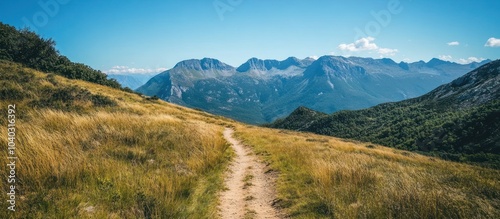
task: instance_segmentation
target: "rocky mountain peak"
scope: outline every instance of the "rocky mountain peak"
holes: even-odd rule
[[[264,71],[268,71],[274,68],[279,70],[283,70],[287,69],[292,66],[302,67],[306,67],[311,62],[303,62],[299,59],[295,57],[290,57],[282,61],[274,60],[264,60],[256,58],[252,58],[250,59],[239,67],[237,69],[238,72],[246,72],[252,70]]]
[[[183,68],[187,69],[200,71],[213,70],[232,70],[235,68],[222,62],[216,59],[208,58],[204,58],[200,60],[196,59],[193,59],[182,61],[176,64],[174,68]]]

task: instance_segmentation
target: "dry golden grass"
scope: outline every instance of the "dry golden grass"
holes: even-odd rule
[[[18,145],[17,154],[19,158],[18,169],[19,188],[22,195],[18,203],[19,216],[36,215],[43,217],[90,217],[98,215],[107,217],[114,215],[119,218],[128,217],[183,217],[193,215],[215,215],[215,193],[220,185],[220,171],[227,160],[226,143],[220,134],[221,128],[210,124],[195,122],[187,122],[164,115],[153,116],[149,115],[142,116],[119,113],[98,112],[92,115],[77,115],[47,110],[34,112],[25,120],[18,121]],[[193,193],[213,199],[209,206],[197,205],[204,197],[194,197]],[[84,211],[87,207],[92,207],[92,212]],[[6,136],[3,129],[0,134]],[[1,174],[6,174],[4,167]],[[2,144],[7,143],[2,138]]]
[[[231,154],[222,135],[223,127],[211,123],[211,119],[221,123],[227,122],[214,116],[159,101],[151,101],[139,96],[80,81],[74,81],[55,76],[59,87],[74,85],[87,89],[93,93],[107,96],[116,101],[119,106],[97,108],[93,107],[87,102],[75,102],[81,110],[77,112],[43,108],[34,109],[28,104],[33,98],[1,101],[2,112],[1,125],[6,128],[5,111],[7,104],[17,104],[17,175],[16,213],[6,211],[8,203],[2,201],[0,214],[0,218],[206,218],[217,218],[218,191],[223,188],[222,177]],[[24,89],[36,95],[39,88],[54,89],[54,85],[49,83],[46,75],[29,69],[21,69],[16,65],[4,67],[22,74],[31,72],[36,77],[29,86],[39,86]],[[7,191],[7,180],[2,180],[1,191]],[[0,175],[7,176],[7,168],[0,168]],[[1,137],[0,141],[2,145],[7,145],[7,137]],[[1,128],[0,136],[8,136],[5,128]],[[6,157],[7,149],[0,151],[2,157]]]
[[[0,218],[217,218],[218,192],[223,189],[222,177],[232,153],[222,135],[224,127],[234,127],[238,138],[251,147],[278,172],[278,205],[293,218],[500,218],[500,171],[444,161],[380,146],[309,134],[246,126],[221,117],[159,101],[153,101],[135,94],[128,93],[89,83],[51,76],[10,63],[0,62],[0,79],[17,78],[5,83],[17,91],[23,92],[24,98],[0,100],[0,143],[6,146],[6,104],[17,104],[17,165],[18,190],[15,214],[0,210]],[[96,95],[102,95],[116,102],[116,106],[95,107],[85,99],[75,101],[72,107],[79,110],[61,110],[49,107],[33,108],[30,103],[43,95],[43,89],[55,89],[72,85],[85,89]],[[6,179],[1,181],[1,191],[8,191]],[[0,168],[0,175],[7,176],[7,168]],[[6,210],[8,202],[2,201],[1,208]],[[13,81],[32,80],[22,85]],[[0,155],[6,157],[7,150],[2,149]]]
[[[292,217],[301,218],[465,218],[500,218],[500,171],[439,160],[408,152],[363,143],[349,142],[334,138],[309,134],[243,126],[237,126],[237,135],[247,144],[253,147],[255,151],[271,163],[272,167],[280,172],[278,188],[280,204]]]

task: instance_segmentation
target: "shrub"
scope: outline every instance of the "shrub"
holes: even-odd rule
[[[98,95],[92,95],[91,99],[94,106],[102,107],[111,106],[117,106],[117,102],[106,96],[102,96],[104,95],[96,94]]]
[[[12,26],[4,24],[0,22],[0,60],[6,60],[20,63],[30,68],[46,72],[53,72],[59,75],[72,79],[79,79],[115,88],[121,88],[121,85],[115,79],[107,79],[107,75],[84,64],[71,62],[68,58],[59,54],[55,47],[56,44],[54,40],[50,39],[45,39],[34,32],[27,29],[18,30]]]
[[[15,100],[17,101],[22,100],[27,97],[28,97],[28,95],[22,88],[19,84],[12,82],[7,81],[3,81],[1,82],[0,83],[0,100]]]

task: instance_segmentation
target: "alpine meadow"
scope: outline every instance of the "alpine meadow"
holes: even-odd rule
[[[400,0],[354,1],[231,1],[221,0],[199,1],[81,1],[41,0],[36,2],[14,1],[0,3],[0,168],[1,183],[0,218],[107,218],[228,219],[295,218],[300,219],[345,218],[390,219],[445,218],[500,218],[500,30],[498,26],[500,3],[496,1],[425,2]]]

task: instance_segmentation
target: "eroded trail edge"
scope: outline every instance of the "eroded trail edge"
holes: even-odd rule
[[[260,162],[257,157],[252,153],[251,149],[245,146],[239,141],[233,137],[234,129],[226,128],[223,133],[225,138],[231,145],[236,155],[229,168],[225,182],[226,189],[221,193],[219,209],[220,215],[223,218],[237,219],[238,218],[281,218],[279,212],[272,206],[275,199],[275,181],[276,175],[266,167],[266,165]]]

